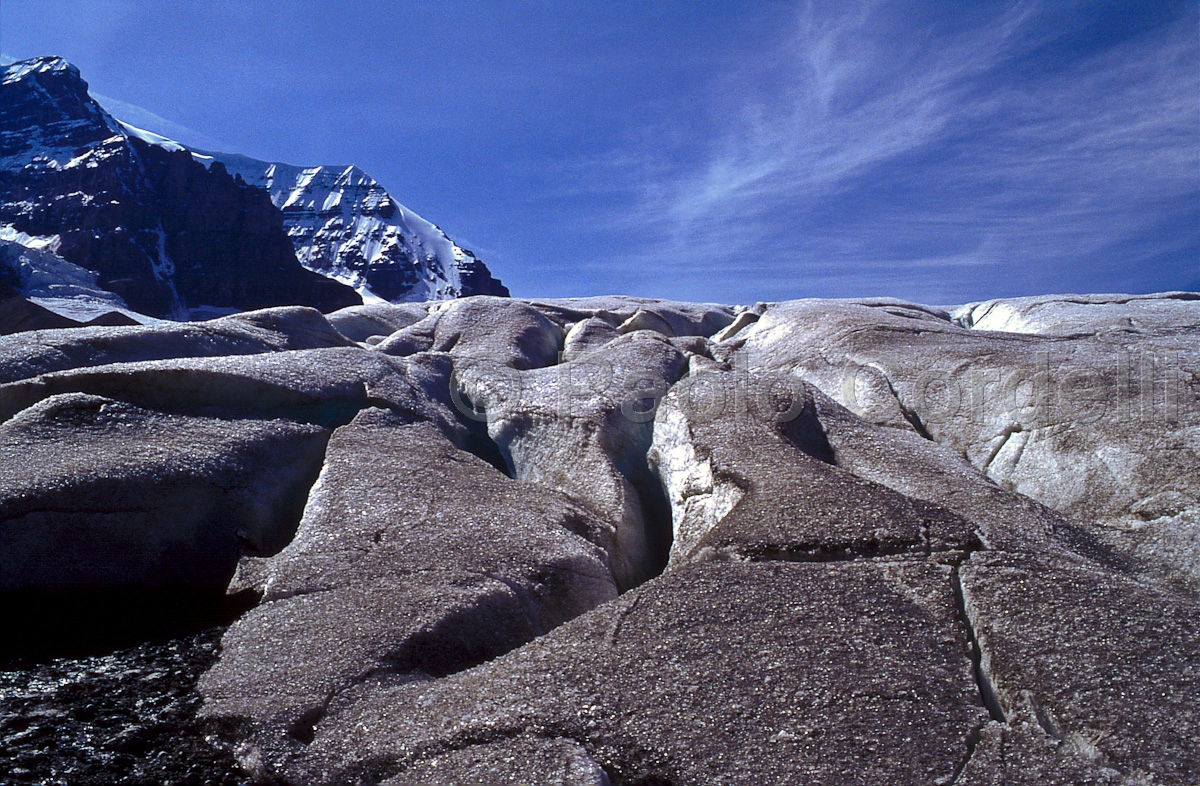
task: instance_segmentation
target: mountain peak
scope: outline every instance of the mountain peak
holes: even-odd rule
[[[190,150],[168,139],[116,120],[91,97],[77,67],[60,57],[38,57],[0,68],[0,229],[60,243],[59,253],[69,262],[102,272],[101,284],[125,298],[131,307],[153,316],[185,316],[194,308],[244,308],[275,304],[260,299],[295,297],[308,304],[336,307],[358,299],[398,301],[444,299],[474,294],[507,295],[508,291],[472,253],[456,245],[444,232],[395,201],[371,175],[354,165],[300,167],[231,155]],[[292,267],[293,291],[256,278],[267,271]],[[228,264],[243,274],[231,277],[214,273]],[[252,224],[255,242],[238,233]]]
[[[239,183],[220,171],[211,171],[165,139],[118,122],[93,99],[77,68],[60,57],[42,57],[11,64],[0,79],[0,236],[50,247],[66,262],[97,274],[96,285],[127,303],[134,310],[153,317],[188,318],[193,314],[301,303],[333,310],[362,300],[350,289],[301,267],[278,212],[265,192]],[[61,276],[68,267],[51,265],[47,277]]]
[[[11,84],[37,76],[48,75],[78,81],[86,92],[87,84],[83,80],[79,69],[74,65],[60,56],[42,56],[34,58],[18,61],[4,67],[3,84]]]
[[[299,166],[216,152],[202,152],[204,159],[224,163],[229,173],[241,176],[245,182],[265,189],[284,216],[284,224],[295,245],[298,259],[304,267],[353,287],[367,302],[437,300],[478,294],[508,296],[508,290],[473,253],[457,245],[441,229],[395,200],[377,180],[356,165]]]
[[[116,121],[89,95],[87,82],[83,80],[77,67],[60,57],[48,56],[19,61],[4,68],[0,86],[0,165],[9,168],[25,166],[38,156],[64,163],[71,158],[76,150],[120,133]]]

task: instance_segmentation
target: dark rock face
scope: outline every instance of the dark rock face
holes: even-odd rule
[[[49,157],[45,153],[64,148],[84,148],[96,142],[98,133],[107,128],[111,118],[87,95],[87,88],[76,68],[60,58],[48,57],[19,62],[7,67],[0,83],[3,110],[0,132],[0,155],[7,159],[25,158],[46,165]]]
[[[199,728],[219,745],[194,755],[218,779],[231,756],[251,781],[278,784],[554,784],[592,786],[747,784],[1195,784],[1200,777],[1197,558],[1200,301],[1177,293],[1162,297],[1041,299],[946,310],[893,301],[800,301],[741,308],[617,298],[546,302],[474,297],[444,305],[355,307],[327,319],[310,309],[276,309],[189,326],[73,329],[0,340],[0,533],[18,532],[37,560],[0,556],[7,608],[72,600],[50,577],[91,569],[91,587],[122,587],[138,580],[174,593],[218,554],[230,596],[253,605],[223,633],[220,654],[196,684],[204,706],[173,717],[190,747]],[[41,777],[60,764],[20,742],[49,739],[42,721],[5,756]],[[1121,377],[1116,357],[1144,350],[1156,374]],[[150,757],[164,739],[148,732],[134,741]],[[220,545],[198,556],[190,545],[205,537]],[[947,408],[945,392],[958,388],[964,408]],[[1100,389],[1126,396],[1096,409]],[[984,330],[990,318],[1026,332]],[[21,707],[54,703],[46,690]],[[1050,380],[1053,407],[1036,397]],[[972,388],[978,373],[1000,382]]]
[[[464,251],[464,258],[457,262],[457,266],[463,292],[472,295],[485,295],[505,297],[510,296],[510,291],[499,279],[495,278],[487,266],[469,251]]]
[[[0,240],[0,336],[19,332],[90,325],[113,326],[141,324],[146,318],[137,319],[118,296],[99,287],[96,273],[71,264],[57,255],[8,240]]]
[[[119,123],[91,98],[77,68],[59,58],[48,57],[19,62],[5,69],[0,89],[0,230],[13,236],[21,235],[98,275],[98,286],[122,298],[129,308],[147,315],[174,319],[283,305],[306,305],[329,311],[363,302],[362,295],[392,301],[437,300],[472,295],[508,296],[508,289],[470,252],[457,246],[437,227],[395,202],[382,186],[355,167],[296,167],[223,154],[197,154]],[[25,308],[26,317],[8,319],[14,326],[55,327]]]
[[[235,180],[219,164],[207,169],[184,150],[168,150],[133,136],[96,104],[75,67],[58,58],[41,58],[9,66],[0,85],[0,224],[33,237],[57,237],[57,253],[69,262],[99,273],[99,285],[123,298],[132,309],[152,316],[186,318],[188,311],[202,306],[240,310],[282,305],[306,305],[329,311],[362,301],[351,289],[300,267],[280,215],[264,192]]]

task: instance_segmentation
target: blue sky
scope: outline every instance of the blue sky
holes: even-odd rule
[[[1200,290],[1200,1],[797,2],[492,0],[396,2],[190,2],[2,0],[0,51],[15,58],[58,53],[77,64],[103,102],[118,117],[189,144],[299,164],[354,163],[368,171],[402,201],[472,249],[520,296],[617,293],[735,302],[814,296],[892,295],[936,304],[1042,292]]]

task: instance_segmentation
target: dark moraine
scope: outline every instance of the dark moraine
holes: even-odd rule
[[[217,658],[222,625],[204,631],[83,657],[9,657],[0,663],[0,784],[68,784],[78,786],[121,784],[158,784],[233,786],[247,782],[230,753],[211,744],[194,719],[202,699],[195,689],[195,681]]]

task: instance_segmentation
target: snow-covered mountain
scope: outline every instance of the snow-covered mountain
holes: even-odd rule
[[[304,269],[297,261],[280,214],[263,191],[240,182],[218,166],[205,167],[177,145],[151,143],[145,135],[118,122],[93,99],[77,68],[58,57],[42,57],[15,63],[4,69],[0,84],[0,226],[15,237],[30,237],[72,264],[97,273],[98,286],[121,297],[135,311],[157,317],[188,319],[199,315],[290,304],[304,304],[330,310],[361,302],[354,290]]]
[[[395,202],[379,184],[354,167],[301,169],[230,155],[205,155],[118,121],[91,97],[77,68],[59,57],[45,57],[18,62],[0,70],[0,237],[52,254],[95,275],[94,284],[140,314],[173,319],[194,319],[234,311],[289,304],[311,305],[328,311],[368,299],[407,300],[442,299],[471,294],[508,294],[481,262],[449,240],[441,231]]]
[[[406,301],[437,300],[477,294],[508,296],[509,292],[470,251],[457,246],[441,229],[394,200],[382,185],[356,166],[326,166],[304,167],[259,160],[240,155],[195,151],[198,160],[210,159],[221,162],[229,172],[267,190],[274,204],[283,211],[285,227],[294,244],[298,259],[307,268],[354,287],[366,301]]]

